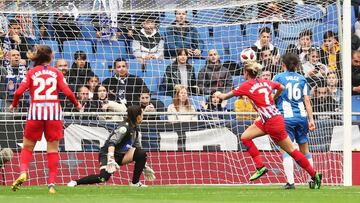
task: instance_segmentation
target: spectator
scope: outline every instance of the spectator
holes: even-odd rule
[[[360,95],[360,51],[358,50],[352,52],[352,95]]]
[[[68,83],[69,77],[68,79],[69,75],[69,70],[67,61],[64,59],[58,59],[55,64],[56,68],[60,70],[63,74],[64,76]]]
[[[268,69],[263,69],[260,74],[259,77],[260,79],[265,80],[272,80],[272,72]]]
[[[259,38],[254,44],[251,48],[252,49],[256,52],[258,60],[260,57],[261,51],[264,46],[265,46],[269,47],[272,54],[272,55],[277,57],[277,59],[278,61],[280,57],[278,49],[271,43],[271,31],[269,27],[264,27],[259,30]]]
[[[329,89],[332,97],[339,105],[340,103],[339,107],[341,107],[342,101],[342,95],[343,95],[342,91],[339,86],[339,82],[337,76],[334,72],[328,72],[327,77],[327,86]]]
[[[188,56],[195,57],[201,57],[201,52],[203,49],[203,42],[200,38],[198,32],[196,28],[190,25],[190,24],[186,19],[187,11],[183,10],[175,10],[175,16],[176,18],[171,27],[166,28],[165,51],[165,56],[171,58],[177,56],[177,49],[187,49],[188,53]]]
[[[181,84],[182,85],[186,87],[191,94],[197,94],[199,90],[197,86],[196,87],[196,82],[194,69],[188,62],[188,53],[187,49],[179,49],[177,53],[177,57],[174,63],[170,65],[166,68],[162,82],[160,86],[160,89],[165,92],[165,94],[169,96],[173,96],[175,93],[175,85]]]
[[[0,37],[4,37],[8,32],[8,22],[9,24],[7,17],[3,14],[5,13],[1,12],[0,15]],[[0,0],[0,11],[6,11],[5,10],[5,0]]]
[[[263,67],[263,69],[265,69],[274,73],[279,73],[281,68],[280,67],[278,64],[279,64],[279,57],[274,55],[273,54],[273,53],[268,46],[263,46],[261,50],[260,57],[259,59],[260,63]]]
[[[173,115],[168,115],[168,120],[171,121],[186,121],[197,120],[197,116],[195,115],[175,115],[176,113],[187,113],[196,112],[195,108],[191,105],[189,100],[187,88],[185,86],[181,85],[176,85],[175,88],[176,92],[173,99],[173,103],[168,106],[167,111],[175,114]]]
[[[143,68],[145,67],[145,60],[154,59],[163,59],[164,57],[164,41],[161,36],[156,27],[155,20],[151,18],[147,18],[142,24],[142,28],[143,27],[138,34],[134,35],[134,39],[132,44],[134,55],[141,63]]]
[[[232,88],[232,76],[227,68],[223,67],[219,59],[219,55],[217,51],[218,50],[212,49],[208,52],[208,59],[204,68],[201,69],[198,75],[198,86],[201,93],[208,95],[213,91],[227,92],[231,90]]]
[[[77,40],[79,36],[80,32],[80,28],[76,24],[74,16],[70,14],[62,13],[55,14],[54,21],[52,27],[54,30],[54,36],[56,41],[58,41],[59,47],[59,51],[61,52],[63,51],[62,46],[64,41],[71,40]]]
[[[76,98],[77,96],[78,101],[82,106],[83,107],[83,111],[88,112],[92,111],[91,110],[91,105],[89,95],[89,89],[85,86],[81,86],[77,91]],[[75,110],[74,106],[72,111],[76,111]]]
[[[321,86],[316,86],[313,90],[313,99],[312,97],[313,111],[316,112],[325,112],[329,113],[325,115],[319,115],[315,116],[316,121],[317,120],[328,119],[339,119],[339,115],[334,115],[333,112],[339,112],[339,103],[336,102],[331,95],[330,89],[329,88],[325,86],[326,87],[319,85]]]
[[[39,39],[42,40],[50,40],[52,36],[51,37],[48,31],[47,26],[43,21],[39,21]]]
[[[7,54],[10,50],[15,49],[19,51],[22,59],[27,59],[26,52],[32,48],[32,47],[31,43],[23,36],[22,29],[20,24],[17,20],[13,19],[12,18],[9,22],[8,32],[5,36],[1,37],[0,37],[3,44],[3,49],[5,56],[5,61],[7,58]]]
[[[254,109],[252,104],[248,97],[244,96],[242,97],[240,97],[235,101],[234,106],[235,108],[235,112],[247,113],[248,112],[256,112],[256,110]],[[239,120],[253,120],[257,118],[259,116],[255,115],[238,114],[237,116],[236,114],[236,119]]]
[[[326,31],[328,32],[325,32],[323,37],[324,39],[323,44],[321,48],[320,54],[321,62],[326,65],[328,66],[329,71],[336,71],[336,72],[339,76],[341,76],[340,63],[340,47],[339,43],[336,38],[335,34],[331,31]]]
[[[0,67],[0,74],[1,78],[0,85],[0,98],[6,101],[6,106],[10,106],[11,103],[14,97],[14,94],[20,83],[24,78],[26,74],[27,70],[25,63],[21,58],[20,52],[16,49],[12,49],[9,53],[9,64],[6,66]],[[25,106],[26,106],[27,102],[26,103],[24,99],[20,104],[21,108]],[[26,98],[28,97],[28,94],[25,94]]]
[[[214,94],[218,91],[214,90],[210,93],[210,94],[208,98],[207,97],[206,102],[202,102],[201,105],[202,109],[200,110],[207,112],[226,112],[227,110],[226,104],[227,106],[227,100],[222,100]],[[204,120],[223,119],[224,119],[224,115],[212,115],[202,114],[201,116]]]
[[[90,65],[87,61],[87,55],[82,51],[76,51],[74,55],[74,59],[75,59],[74,63],[73,63],[69,73],[69,85],[73,90],[77,90],[80,86],[86,85],[89,78],[95,76],[94,72],[91,70],[91,66]]]
[[[87,86],[89,90],[89,98],[90,100],[93,99],[95,92],[95,88],[98,86],[99,82],[99,78],[95,75],[93,76],[92,76],[88,79],[87,84]]]
[[[115,102],[115,101],[108,100],[108,93],[106,87],[105,87],[101,85],[97,85],[94,92],[94,96],[91,102],[91,111],[94,112],[126,112],[127,108],[125,104]],[[122,116],[114,115],[110,115],[102,116],[104,115],[100,115],[97,117],[101,120],[115,120],[120,121],[124,120]]]
[[[307,62],[302,65],[304,75],[308,81],[311,87],[315,86],[315,85],[320,83],[323,82],[326,76],[328,71],[328,67],[320,62],[320,54],[319,50],[315,48],[312,48],[309,50]]]
[[[313,33],[311,30],[307,29],[306,29],[301,32],[300,31],[299,38],[299,42],[297,46],[297,53],[299,56],[300,61],[302,64],[306,63],[308,57],[307,56],[309,53],[310,48],[313,46],[312,43]]]
[[[153,100],[151,99],[151,95],[149,90],[148,89],[144,89],[141,93],[139,99],[140,106],[143,110],[145,112],[163,112],[164,110],[164,105],[162,102]],[[147,115],[143,117],[146,120],[160,120],[160,116],[156,115]]]
[[[131,74],[129,74],[128,65],[125,59],[121,58],[117,58],[114,63],[114,76],[109,78],[105,79],[102,84],[107,88],[109,95],[109,100],[116,101],[116,102],[125,104],[129,106],[132,105],[138,105],[138,99],[140,95],[142,89],[148,89],[144,82],[141,78]]]

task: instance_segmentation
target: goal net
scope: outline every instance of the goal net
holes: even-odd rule
[[[143,147],[148,153],[148,163],[156,171],[157,180],[145,184],[254,184],[247,181],[256,168],[239,137],[257,116],[246,98],[233,98],[212,108],[216,101],[211,100],[211,92],[217,90],[222,92],[229,91],[244,81],[240,52],[249,47],[256,51],[257,61],[263,65],[262,77],[269,79],[281,71],[281,55],[288,52],[298,53],[302,63],[300,72],[306,76],[312,89],[311,96],[315,112],[316,130],[310,133],[310,150],[313,156],[315,169],[323,174],[324,183],[328,185],[341,185],[343,181],[342,130],[342,71],[340,56],[341,45],[338,33],[340,27],[336,2],[311,0],[303,1],[217,1],[122,0],[40,1],[2,1],[0,2],[1,74],[1,95],[0,147],[14,150],[14,157],[4,165],[3,183],[9,186],[19,174],[19,160],[29,95],[24,95],[17,113],[8,113],[7,108],[11,103],[14,92],[26,72],[33,65],[26,59],[26,51],[32,49],[35,44],[44,44],[50,46],[54,53],[53,65],[60,69],[78,98],[85,106],[85,112],[77,114],[70,102],[60,95],[64,112],[64,138],[59,147],[60,162],[57,183],[64,184],[73,179],[96,173],[99,169],[98,152],[110,133],[125,116],[124,105],[143,105],[146,112],[145,121],[140,126]],[[255,182],[259,184],[275,184],[286,183],[282,162],[282,156],[277,147],[268,136],[254,139],[270,172]],[[36,185],[46,184],[47,169],[46,152],[46,143],[44,139],[36,145],[27,184]],[[116,173],[109,183],[128,184],[131,179],[133,164],[120,167],[120,173]],[[175,91],[185,85],[185,98],[192,107],[179,107],[181,112],[171,104],[183,102]],[[306,184],[309,179],[307,173],[295,164],[295,183]]]

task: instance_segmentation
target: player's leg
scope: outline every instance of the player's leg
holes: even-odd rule
[[[283,162],[282,162],[284,170],[285,176],[286,174],[287,181],[286,186],[285,184],[284,189],[295,189],[294,178],[294,163],[292,157],[284,151],[282,149],[281,151],[283,159]],[[295,129],[293,122],[286,120],[285,123],[286,127],[286,131],[292,142],[294,142],[296,132]]]
[[[43,122],[41,121],[34,121],[28,120],[25,125],[24,133],[23,146],[20,156],[20,175],[13,183],[11,187],[12,190],[15,191],[19,189],[23,182],[27,181],[27,173],[29,166],[29,164],[32,158],[32,153],[37,141],[41,140],[42,135],[44,127]]]
[[[267,172],[267,168],[264,165],[259,151],[256,146],[252,140],[253,139],[257,137],[265,135],[265,133],[261,128],[261,120],[259,124],[258,121],[254,124],[253,124],[247,128],[241,136],[241,140],[243,144],[247,147],[247,151],[250,155],[255,163],[256,169],[257,169],[255,174],[251,176],[250,181],[251,181],[255,180],[259,178]],[[259,125],[260,127],[257,126]]]
[[[304,154],[303,154],[298,150],[294,147],[289,137],[286,138],[278,142],[278,145],[292,157],[302,168],[306,170],[315,182],[315,184],[314,188],[320,188],[321,184],[322,175],[318,173],[315,172],[315,171],[308,160],[305,156]]]
[[[122,160],[122,164],[127,164],[133,161],[135,161],[135,163],[132,181],[130,185],[133,186],[139,187],[143,187],[146,186],[142,184],[139,180],[145,166],[147,159],[147,155],[145,151],[144,151],[140,148],[131,148],[125,155],[123,159]]]
[[[49,192],[51,193],[55,193],[55,181],[57,173],[58,168],[59,158],[58,152],[59,142],[63,137],[63,125],[62,121],[56,120],[51,120],[47,121],[43,121],[45,122],[45,137],[47,141],[47,156],[49,173],[48,178],[48,182]]]

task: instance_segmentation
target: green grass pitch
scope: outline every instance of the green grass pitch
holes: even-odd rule
[[[243,202],[250,203],[254,202],[261,203],[313,203],[343,203],[360,202],[360,187],[331,187],[327,186],[323,187],[319,190],[311,190],[304,186],[299,186],[294,190],[284,190],[279,186],[153,186],[146,188],[131,188],[127,186],[82,186],[73,188],[69,188],[64,186],[57,187],[57,194],[48,194],[47,186],[26,186],[15,192],[10,191],[10,187],[0,186],[0,203],[28,203],[32,202],[37,203],[50,203],[54,202],[65,203],[96,203],[109,203],[111,202],[122,203],[193,203],[197,202],[212,203]]]

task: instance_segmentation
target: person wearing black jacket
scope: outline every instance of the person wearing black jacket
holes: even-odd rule
[[[141,78],[131,74],[129,74],[128,65],[126,60],[122,58],[117,58],[114,63],[114,76],[109,78],[105,79],[102,84],[107,88],[109,94],[108,96],[110,100],[125,104],[128,106],[134,105],[138,105],[139,103],[138,99],[143,88],[148,89],[145,83]]]
[[[56,14],[54,18],[54,22],[52,23],[52,27],[54,30],[54,36],[59,45],[59,50],[60,52],[64,51],[62,46],[64,41],[71,40],[77,40],[79,36],[80,32],[80,27],[78,26],[77,25],[73,16],[70,16],[66,14]]]
[[[177,57],[174,63],[168,66],[166,69],[160,86],[160,90],[165,92],[165,95],[170,96],[176,95],[175,94],[175,85],[176,85],[180,84],[185,86],[188,88],[188,92],[192,94],[196,94],[199,92],[199,88],[195,85],[197,84],[195,77],[195,73],[194,69],[187,61],[188,57],[188,53],[187,49],[179,49],[177,52]]]
[[[155,178],[154,171],[150,167],[146,165],[147,158],[147,154],[142,148],[140,134],[137,126],[142,123],[143,117],[143,112],[140,106],[130,106],[127,110],[127,123],[120,123],[118,127],[112,132],[102,148],[100,150],[99,154],[100,170],[99,174],[84,177],[75,181],[70,181],[68,184],[69,187],[75,187],[76,185],[102,183],[108,181],[111,176],[119,167],[119,165],[125,165],[135,161],[135,164],[132,181],[129,186],[138,187],[148,187],[139,181],[142,172],[144,171],[145,180],[154,180]]]
[[[79,87],[80,87],[87,84],[87,82],[91,77],[95,76],[94,72],[91,69],[89,62],[87,62],[87,57],[85,52],[83,51],[76,51],[74,55],[74,59],[75,59],[74,63],[73,63],[69,73],[68,82],[70,87],[73,91],[77,91]]]

